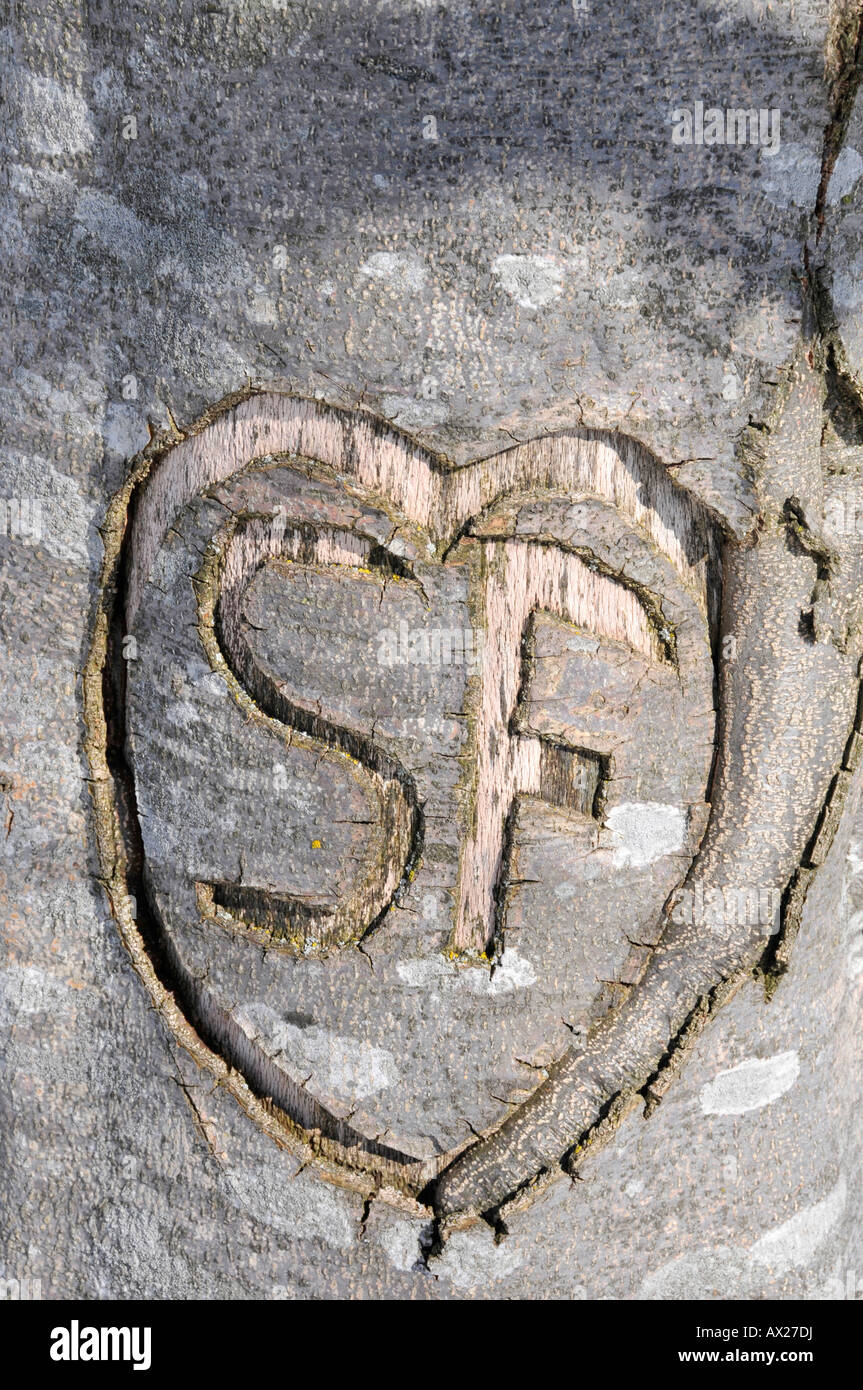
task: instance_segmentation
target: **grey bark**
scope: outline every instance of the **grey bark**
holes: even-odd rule
[[[859,6],[808,2],[787,18],[757,6],[468,6],[157,5],[126,7],[13,6],[2,32],[7,120],[3,219],[8,281],[0,468],[4,743],[0,763],[5,1047],[2,1277],[41,1280],[43,1296],[497,1298],[841,1297],[863,1266],[860,1238],[860,883],[857,704],[861,394]],[[252,475],[178,510],[145,578],[128,706],[149,888],[189,978],[204,978],[224,1014],[269,999],[272,1052],[309,1076],[292,1119],[313,1126],[325,1116],[433,1174],[436,1154],[465,1151],[432,1187],[358,1179],[327,1144],[313,1157],[240,1075],[249,1058],[173,999],[106,893],[94,809],[110,771],[92,760],[100,673],[91,663],[103,562],[124,510],[108,511],[140,449],[163,461],[207,409],[275,385],[276,392],[391,426],[445,475],[543,437],[609,438],[645,477],[670,475],[723,546],[723,583],[690,580],[598,498],[552,497],[548,478],[508,505],[489,490],[451,564],[426,551],[394,497],[359,495],[326,470],[272,473],[267,507],[286,499],[302,520],[397,546],[418,585],[370,567],[364,599],[340,601],[345,582],[262,570],[245,601],[256,662],[330,719],[368,726],[441,811],[412,888],[379,930],[329,963],[227,932],[216,953],[193,891],[196,882],[274,889],[332,908],[372,860],[378,790],[297,742],[285,764],[281,821],[270,815],[272,743],[211,680],[192,578],[231,508],[264,506]],[[660,613],[678,635],[677,668],[611,662],[600,678],[608,697],[650,689],[596,827],[576,829],[559,789],[518,805],[498,968],[446,963],[460,832],[456,811],[465,683],[461,667],[407,681],[368,660],[368,625],[470,629],[472,567],[504,537],[568,548],[613,573],[627,560],[649,627]],[[610,748],[570,626],[537,616],[522,734]],[[752,929],[706,938],[655,913],[675,887],[707,883],[778,885],[786,891],[783,936]],[[645,874],[632,847],[593,888],[582,868],[626,802],[686,807],[686,840]],[[671,112],[696,103],[781,110],[780,148],[674,145]],[[702,672],[711,638],[719,685],[718,764],[708,784],[713,708]],[[312,842],[323,844],[334,873],[325,895]]]

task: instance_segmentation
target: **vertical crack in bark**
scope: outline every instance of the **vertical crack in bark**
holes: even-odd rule
[[[826,221],[827,192],[836,161],[844,143],[846,132],[863,71],[863,5],[860,0],[841,0],[835,9],[826,58],[826,74],[830,82],[830,114],[824,136],[822,154],[821,175],[816,197],[815,214],[817,229],[816,240],[820,240]]]

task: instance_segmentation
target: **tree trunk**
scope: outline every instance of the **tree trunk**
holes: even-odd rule
[[[51,1298],[842,1298],[856,1295],[860,1250],[861,773],[863,741],[863,336],[859,274],[863,156],[859,3],[805,4],[793,18],[685,6],[412,4],[161,6],[19,6],[3,34],[9,175],[2,197],[10,302],[0,475],[1,805],[5,1052],[2,1277]]]

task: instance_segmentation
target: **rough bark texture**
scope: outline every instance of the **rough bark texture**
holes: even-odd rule
[[[0,466],[3,684],[0,802],[5,1053],[2,1274],[61,1297],[834,1297],[863,1266],[860,1238],[860,889],[859,802],[863,414],[859,6],[549,5],[159,5],[13,6],[0,36],[7,75],[3,223],[9,280]],[[704,105],[781,110],[780,146],[674,144],[672,111]],[[744,890],[783,897],[778,935],[771,914],[726,908]],[[434,659],[443,638],[461,641],[461,661]]]

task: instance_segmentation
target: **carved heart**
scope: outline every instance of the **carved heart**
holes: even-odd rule
[[[658,935],[662,907],[686,871],[703,831],[714,734],[712,639],[716,618],[718,540],[705,513],[633,442],[586,432],[541,439],[452,473],[375,422],[274,393],[251,398],[166,452],[118,499],[116,525],[135,491],[125,562],[125,614],[114,635],[134,635],[138,659],[129,661],[125,719],[131,843],[140,835],[141,864],[130,863],[139,921],[130,923],[117,882],[115,907],[154,997],[167,1006],[175,1032],[230,1083],[251,1114],[273,1132],[319,1131],[318,1152],[355,1172],[416,1192],[479,1132],[493,1128],[532,1092],[549,1067],[638,980]],[[102,821],[102,852],[116,864],[117,836]]]

